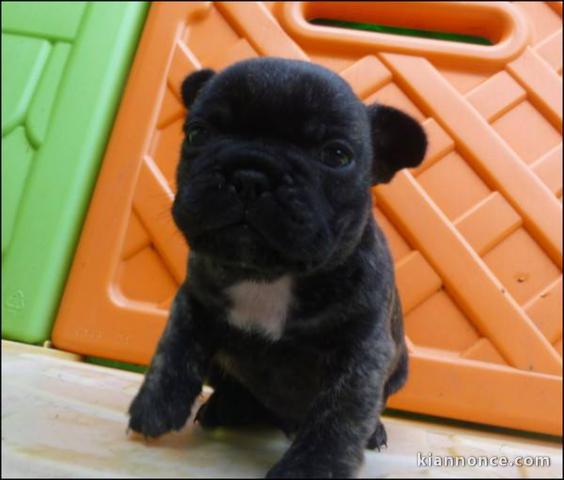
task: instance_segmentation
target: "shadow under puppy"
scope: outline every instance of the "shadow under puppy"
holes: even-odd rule
[[[426,151],[426,136],[416,120],[395,109],[378,105],[366,107],[356,97],[347,83],[328,69],[309,63],[268,57],[240,62],[217,74],[207,69],[188,75],[182,86],[183,99],[189,111],[177,174],[178,189],[172,209],[174,220],[190,245],[188,277],[178,290],[166,327],[140,391],[130,407],[130,429],[152,437],[183,427],[206,379],[216,390],[196,416],[203,427],[232,426],[267,421],[293,437],[291,447],[268,473],[268,477],[352,477],[358,472],[365,448],[379,448],[386,443],[386,434],[379,417],[389,395],[403,386],[407,375],[407,354],[403,334],[402,317],[388,245],[372,214],[371,185],[388,182],[400,168],[418,166]]]

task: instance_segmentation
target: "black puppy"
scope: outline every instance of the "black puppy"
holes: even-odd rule
[[[206,69],[187,76],[182,88],[184,102],[189,109],[177,178],[178,191],[173,206],[173,218],[190,245],[189,274],[175,298],[167,325],[141,389],[130,408],[130,428],[152,438],[183,426],[206,379],[215,391],[196,417],[203,427],[269,422],[293,437],[293,443],[280,461],[269,472],[267,477],[351,477],[362,463],[364,447],[379,448],[386,443],[386,434],[379,417],[389,395],[403,386],[408,372],[401,313],[388,246],[372,215],[370,186],[389,181],[400,168],[418,166],[426,150],[426,137],[421,127],[408,115],[387,106],[363,106],[345,81],[325,68],[304,62],[264,57],[237,63],[218,74]]]

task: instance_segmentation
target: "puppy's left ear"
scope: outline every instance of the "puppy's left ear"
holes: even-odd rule
[[[203,69],[194,72],[186,77],[181,86],[181,93],[184,105],[188,108],[191,106],[199,92],[206,82],[216,74],[212,69]]]
[[[374,155],[372,170],[372,184],[388,183],[399,170],[407,167],[411,168],[419,165],[423,160],[427,146],[427,139],[424,131],[418,122],[408,115],[394,108],[376,104],[367,107],[371,126]]]

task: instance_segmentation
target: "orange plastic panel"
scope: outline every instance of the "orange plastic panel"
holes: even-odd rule
[[[179,97],[179,84],[187,74],[203,66],[220,69],[237,60],[264,54],[316,61],[341,74],[365,102],[382,101],[408,111],[423,123],[431,143],[425,160],[418,169],[401,172],[391,184],[374,189],[374,212],[389,240],[394,257],[411,358],[411,372],[407,386],[389,401],[392,407],[424,413],[560,435],[562,420],[562,142],[562,25],[560,4],[532,2],[422,2],[378,3],[267,2],[153,4],[120,109],[58,317],[53,340],[58,347],[85,354],[138,363],[148,363],[165,323],[171,298],[184,275],[187,250],[169,215],[184,112]],[[490,47],[314,25],[307,21],[317,17],[384,23],[406,27],[485,35],[494,43]]]

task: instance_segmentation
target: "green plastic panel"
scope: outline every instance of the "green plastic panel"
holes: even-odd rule
[[[100,163],[146,14],[147,3],[133,2],[2,2],[2,276],[2,337],[29,343],[40,343],[48,339]]]

